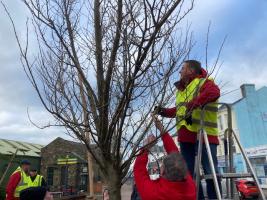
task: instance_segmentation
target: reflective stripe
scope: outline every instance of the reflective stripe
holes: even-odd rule
[[[204,110],[206,111],[217,112],[218,112],[218,106],[216,105],[217,106],[206,105]],[[178,105],[179,107],[186,106],[187,102],[180,102]]]
[[[217,123],[210,122],[204,121],[204,126],[208,127],[217,128],[217,126],[218,128]],[[192,122],[196,124],[200,124],[199,125],[201,124],[201,120],[196,119],[192,119]]]
[[[200,90],[200,89],[203,85],[206,80],[205,78],[200,78],[199,81],[198,85],[197,85],[194,93],[193,98],[196,98],[197,97]]]
[[[187,103],[185,102],[178,102],[180,103],[176,106],[183,107],[181,106],[186,106]]]
[[[28,185],[28,183],[22,182],[21,182],[16,186],[24,186]]]
[[[207,105],[207,107],[206,105],[204,109],[205,111],[218,112],[218,107],[217,106],[215,107],[216,106],[211,106]]]

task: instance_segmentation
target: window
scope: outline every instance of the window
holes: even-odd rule
[[[87,191],[88,187],[88,175],[81,175],[80,178],[80,185],[79,189],[85,191]]]
[[[62,166],[61,169],[61,185],[64,186],[68,186],[68,167],[66,166]]]
[[[53,184],[54,169],[53,167],[48,167],[47,170],[47,182],[48,186],[52,186]]]
[[[250,158],[250,161],[252,165],[262,165],[266,163],[266,157],[257,157],[255,158]]]

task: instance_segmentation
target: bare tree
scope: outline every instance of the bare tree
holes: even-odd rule
[[[121,185],[129,170],[131,164],[141,147],[140,143],[151,128],[151,119],[150,115],[155,105],[166,105],[173,101],[173,88],[172,83],[183,60],[187,57],[192,45],[191,35],[188,29],[184,31],[177,26],[193,7],[193,1],[186,5],[180,0],[96,0],[92,1],[64,0],[22,0],[32,15],[31,19],[38,45],[38,52],[33,52],[34,58],[29,55],[28,36],[24,47],[18,36],[12,18],[9,14],[19,46],[24,69],[46,110],[54,116],[56,123],[52,125],[65,127],[70,135],[74,136],[85,144],[93,159],[98,165],[106,179],[110,192],[111,199],[117,200],[121,199],[120,193]],[[94,143],[97,149],[92,149],[90,143]]]

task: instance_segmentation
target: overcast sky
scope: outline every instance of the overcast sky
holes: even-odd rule
[[[238,89],[242,83],[255,83],[257,89],[267,84],[267,0],[197,0],[194,9],[186,19],[191,24],[191,28],[194,32],[194,37],[197,42],[196,47],[192,53],[192,58],[197,58],[204,62],[205,58],[205,44],[207,28],[211,20],[211,26],[209,44],[209,51],[208,56],[209,64],[211,67],[223,39],[227,34],[227,39],[220,60],[223,64],[217,78],[217,82],[222,82],[222,93],[229,91]],[[66,137],[62,129],[50,128],[45,130],[41,130],[33,126],[29,121],[27,111],[28,109],[32,120],[39,124],[44,124],[52,119],[43,109],[34,91],[26,77],[21,66],[19,54],[10,23],[5,14],[2,7],[0,7],[0,109],[0,138],[25,141],[35,143],[46,144],[59,136]],[[13,16],[20,34],[23,32],[27,12],[20,0],[4,0]],[[222,101],[232,102],[240,98],[240,90],[222,96]]]

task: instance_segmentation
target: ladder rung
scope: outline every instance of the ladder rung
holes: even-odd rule
[[[217,177],[222,178],[245,178],[252,177],[252,174],[250,173],[225,173],[221,174],[217,174]],[[203,178],[206,179],[211,179],[214,177],[210,174],[202,176],[202,180]]]

